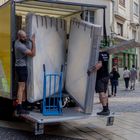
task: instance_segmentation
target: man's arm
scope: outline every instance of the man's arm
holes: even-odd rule
[[[32,49],[30,51],[29,49],[24,53],[27,55],[32,57],[35,56],[35,50],[36,52],[35,45],[35,34],[33,34],[32,38],[31,42],[32,40]]]
[[[102,61],[100,61],[95,65],[96,69],[95,68],[96,72],[98,70],[102,67]]]
[[[99,61],[96,65],[91,67],[92,68],[89,68],[87,72],[89,76],[92,72],[99,70],[102,66],[102,61]]]

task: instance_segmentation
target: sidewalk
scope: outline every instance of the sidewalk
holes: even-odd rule
[[[116,112],[135,112],[140,111],[140,83],[138,83],[137,81],[135,90],[130,90],[130,89],[126,91],[124,85],[124,81],[120,81],[119,83],[118,90],[116,97],[113,97],[109,98],[109,104],[111,111]],[[98,100],[98,94],[95,94],[95,98],[94,101],[95,103],[94,108],[96,108],[101,109],[101,105],[97,103],[99,102],[99,98]],[[111,89],[110,85],[109,88],[110,89]],[[110,93],[111,95],[111,92]]]

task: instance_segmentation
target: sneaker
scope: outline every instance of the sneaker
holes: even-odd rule
[[[100,115],[107,116],[111,113],[110,112],[109,110],[105,111],[102,111],[97,113],[97,115]]]

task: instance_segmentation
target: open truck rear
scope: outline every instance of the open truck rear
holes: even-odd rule
[[[12,117],[13,111],[14,110],[13,106],[13,102],[16,98],[17,87],[17,83],[15,78],[14,55],[14,42],[16,39],[16,34],[18,30],[22,28],[26,28],[26,23],[25,21],[28,13],[34,13],[41,16],[41,17],[45,16],[59,18],[65,20],[66,24],[66,34],[68,34],[71,22],[70,21],[72,17],[80,18],[81,13],[86,13],[83,11],[93,11],[98,9],[102,9],[104,13],[106,6],[102,5],[96,5],[80,3],[75,3],[69,2],[40,0],[34,1],[25,0],[21,1],[9,1],[0,7],[0,44],[1,42],[0,49],[0,114],[3,114],[5,116]],[[23,119],[33,122],[35,125],[35,133],[40,134],[44,132],[44,125],[48,123],[68,121],[75,119],[83,119],[94,115],[93,110],[93,102],[95,82],[96,76],[96,72],[89,77],[87,79],[86,91],[84,97],[81,99],[80,95],[76,95],[76,97],[71,93],[69,94],[65,89],[66,94],[62,94],[62,99],[64,99],[63,96],[75,98],[74,99],[78,105],[75,107],[68,107],[62,109],[62,114],[57,116],[45,116],[41,113],[37,111],[31,111],[29,115],[21,115]],[[91,48],[95,45],[96,47],[98,44],[98,48],[91,49],[91,53],[93,53],[91,56],[94,54],[94,58],[90,58],[90,63],[94,64],[97,62],[99,49],[99,40],[94,38],[91,42]],[[86,31],[86,27],[87,28],[91,29],[90,37],[94,36],[92,29],[90,23],[87,27],[87,24],[83,22],[83,23],[74,20],[73,23],[79,28],[80,24]],[[77,102],[75,99],[79,99],[83,101],[83,105],[81,102]],[[104,27],[104,33],[106,32]],[[65,79],[65,73],[63,77]],[[103,25],[105,26],[105,22]],[[75,63],[74,65],[78,64]],[[43,68],[42,71],[43,74]],[[57,31],[57,26],[56,29]],[[43,81],[43,76],[42,79]]]

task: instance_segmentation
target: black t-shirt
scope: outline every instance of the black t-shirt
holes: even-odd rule
[[[101,79],[105,77],[109,76],[108,66],[109,58],[109,54],[106,52],[99,52],[99,57],[98,61],[102,61],[102,66],[97,72],[97,79]]]
[[[118,80],[118,79],[120,76],[118,72],[116,71],[112,71],[110,74],[110,80]]]

